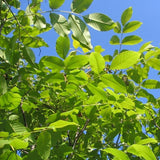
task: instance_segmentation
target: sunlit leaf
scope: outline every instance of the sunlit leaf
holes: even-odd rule
[[[103,75],[101,78],[102,82],[107,86],[105,87],[109,87],[115,90],[116,92],[120,92],[124,93],[128,92],[126,90],[126,86],[123,80],[118,77],[118,76],[110,74],[105,74],[107,75]]]
[[[56,50],[58,54],[61,58],[65,59],[69,51],[70,47],[70,39],[66,36],[64,37],[59,37],[56,42]]]
[[[57,0],[59,1],[55,0],[49,0],[49,5],[51,9],[56,9],[63,5],[63,4],[65,0]]]
[[[113,59],[111,64],[110,69],[125,69],[130,67],[136,63],[137,63],[138,60],[140,56],[140,53],[133,51],[125,51],[119,54]]]
[[[113,29],[115,26],[115,24],[112,19],[111,19],[107,16],[103,14],[99,13],[94,13],[84,16],[83,17],[83,18],[88,25],[95,29],[99,31],[107,31]]]
[[[119,45],[120,44],[120,40],[118,36],[116,35],[112,36],[112,37],[110,41],[110,44],[115,45]]]
[[[90,55],[89,62],[91,66],[91,69],[97,74],[98,74],[104,70],[105,66],[105,61],[103,57],[100,53],[94,52],[93,51]]]
[[[11,90],[12,91],[7,92],[1,96],[0,97],[0,108],[3,108],[8,107],[6,108],[11,110],[14,109],[18,107],[21,101],[21,97],[20,94],[19,94],[17,89],[16,88],[16,87]]]
[[[152,138],[146,138],[148,139],[143,139],[138,142],[138,144],[146,144],[153,143],[153,144],[157,143],[157,140]]]
[[[144,43],[141,47],[139,51],[142,52],[150,50],[151,48],[155,48],[153,47],[155,46],[151,45],[151,41]]]
[[[149,80],[145,80],[142,84],[143,87],[149,89],[159,89],[160,87],[160,82],[156,80],[152,79],[147,79]]]
[[[70,72],[67,76],[67,82],[80,85],[84,85],[88,82],[87,79],[88,81],[88,76],[87,75],[84,71],[80,70],[77,69],[76,71],[76,69],[71,71]]]
[[[66,58],[64,62],[66,67],[69,69],[75,69],[80,68],[87,64],[89,61],[89,57],[86,55],[77,55],[73,56],[70,56]]]
[[[147,90],[141,89],[140,89],[137,94],[137,97],[140,97],[138,98],[143,97],[147,98],[148,102],[151,102],[155,104],[156,102],[156,100],[154,96],[146,91]]]
[[[62,70],[64,66],[64,62],[59,58],[54,56],[44,56],[40,61],[39,63],[42,68],[48,67],[48,68],[53,70],[53,72],[56,72]]]
[[[135,45],[141,42],[142,40],[139,36],[133,35],[129,36],[127,36],[122,40],[122,44],[125,45]]]
[[[35,62],[35,56],[33,51],[28,47],[24,47],[23,51],[23,55],[26,60],[33,66]]]
[[[50,12],[50,17],[51,23],[53,26],[53,27],[57,33],[61,36],[64,36],[69,34],[70,32],[70,28],[68,23],[65,17],[59,14],[51,13]]]
[[[99,45],[94,47],[95,52],[100,53],[101,53],[106,50],[104,49]]]
[[[131,19],[132,15],[133,12],[132,7],[130,7],[127,9],[122,13],[121,20],[122,25],[124,25]]]
[[[71,8],[72,12],[79,13],[83,12],[87,9],[88,9],[91,4],[92,4],[93,0],[73,0],[72,5],[71,3]]]
[[[115,23],[114,32],[117,33],[121,33],[121,24],[118,22]]]
[[[5,94],[7,91],[7,85],[6,81],[4,77],[0,76],[0,94]]]
[[[78,125],[76,123],[72,122],[70,122],[62,120],[59,120],[55,122],[50,124],[49,126],[50,128],[54,127],[54,129],[56,129],[58,131],[64,131],[71,130],[75,131],[76,130]]]
[[[152,59],[147,60],[147,64],[151,67],[157,70],[160,70],[160,59],[154,58],[150,58]]]
[[[90,34],[90,33],[85,23],[78,17],[74,15],[71,15],[70,13],[68,20],[71,27],[73,33],[73,37],[78,41],[79,41],[82,46],[88,48],[89,50],[92,49]]]
[[[107,96],[106,98],[106,94],[105,91],[100,88],[93,85],[89,83],[88,82],[87,87],[92,93],[94,95],[99,99],[102,100],[106,100]]]
[[[37,149],[38,153],[41,157],[42,159],[47,160],[50,154],[51,148],[51,134],[49,132],[45,131],[43,132],[41,132],[37,140]]]
[[[105,152],[111,154],[118,160],[130,160],[126,153],[124,153],[124,152],[114,148],[107,148],[102,150]]]
[[[105,62],[111,62],[113,58],[111,55],[105,55],[104,57],[103,55]]]
[[[137,156],[141,158],[144,158],[146,160],[156,160],[156,158],[152,151],[148,146],[138,144],[135,144],[131,145],[129,148],[128,146],[127,152],[132,153],[132,154]]]
[[[123,33],[129,33],[134,31],[138,29],[142,24],[141,22],[137,21],[133,21],[128,23],[124,26],[123,31]]]
[[[13,139],[10,143],[10,144],[13,148],[17,150],[20,149],[26,149],[28,146],[28,142],[26,142],[22,140],[15,138],[17,139]]]

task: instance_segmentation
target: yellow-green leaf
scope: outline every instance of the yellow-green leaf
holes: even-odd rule
[[[127,154],[120,150],[113,148],[107,148],[102,150],[105,152],[111,154],[117,159],[115,160],[130,160]]]
[[[131,51],[125,51],[121,53],[116,56],[113,60],[111,64],[110,69],[114,69],[112,70],[119,69],[124,69],[128,68],[137,63],[140,56],[140,53],[139,52]]]
[[[83,12],[87,9],[88,9],[91,4],[92,4],[93,0],[73,0],[72,5],[71,3],[71,8],[72,12],[79,13]]]
[[[147,146],[139,144],[135,144],[131,145],[129,148],[128,146],[127,152],[132,153],[132,154],[137,156],[141,158],[144,158],[146,160],[156,160],[156,158],[154,154],[151,149]]]
[[[135,35],[130,35],[132,36],[127,36],[122,40],[122,44],[125,45],[135,45],[141,42],[142,41],[142,37],[141,39],[140,37]]]
[[[149,89],[159,89],[160,87],[160,82],[156,80],[152,79],[147,79],[149,80],[145,80],[142,84],[143,87]]]
[[[115,45],[119,45],[120,44],[120,40],[118,36],[116,35],[112,36],[112,37],[110,41],[110,44]]]
[[[93,51],[90,55],[89,62],[91,66],[92,71],[93,71],[97,74],[98,74],[104,70],[105,66],[105,61],[103,57],[100,53],[94,52]]]
[[[134,31],[138,29],[142,24],[141,22],[137,21],[133,21],[128,23],[124,26],[123,31],[123,33],[129,33]]]
[[[91,13],[93,14],[89,14],[85,16],[83,16],[84,21],[91,27],[99,31],[107,31],[113,29],[116,25],[113,21],[112,19],[105,15],[100,13]]]
[[[132,8],[133,7],[130,7],[127,9],[122,13],[121,20],[122,25],[124,25],[129,21],[132,16],[133,11]]]
[[[56,9],[63,5],[63,4],[65,0],[49,0],[49,5],[51,9]]]

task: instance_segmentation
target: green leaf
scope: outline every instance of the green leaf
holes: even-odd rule
[[[107,148],[102,150],[105,152],[111,154],[117,159],[115,160],[130,160],[126,153],[124,153],[124,152],[114,148]]]
[[[118,22],[115,23],[114,32],[117,33],[121,33],[121,24]]]
[[[110,41],[110,44],[115,45],[119,45],[120,44],[120,40],[118,36],[116,35],[112,36],[112,37]]]
[[[38,153],[43,160],[47,160],[50,155],[51,147],[51,134],[49,132],[45,131],[43,132],[41,132],[37,140],[37,149]]]
[[[106,50],[104,49],[99,45],[94,47],[95,52],[101,53]]]
[[[129,148],[128,146],[127,152],[132,153],[132,154],[137,156],[141,158],[144,158],[146,160],[156,160],[156,158],[152,151],[148,146],[138,144],[135,144],[131,145]]]
[[[57,83],[58,83],[58,84],[62,82],[64,82],[64,75],[61,73],[52,73],[54,74],[50,74],[46,76],[45,75],[44,81],[50,83],[54,83],[52,84]]]
[[[0,96],[2,93],[2,95],[6,93],[7,91],[7,85],[6,81],[4,77],[0,76]]]
[[[123,45],[135,45],[141,42],[142,40],[139,36],[133,35],[129,36],[128,36],[123,39],[122,42]]]
[[[105,55],[104,57],[103,55],[105,62],[111,62],[113,58],[111,55]]]
[[[34,48],[38,48],[43,46],[48,47],[48,44],[40,37],[21,37],[23,44],[29,47]]]
[[[123,31],[123,33],[129,33],[134,31],[138,29],[142,24],[141,22],[137,21],[133,21],[128,23],[124,26]]]
[[[26,149],[28,146],[28,142],[26,142],[22,140],[16,138],[14,139],[10,142],[10,144],[13,148],[17,150],[20,149]]]
[[[53,128],[57,131],[69,131],[67,130],[75,131],[76,130],[78,125],[76,123],[72,122],[70,122],[62,120],[59,120],[55,122],[50,124],[49,127],[49,128]]]
[[[25,160],[42,160],[42,159],[38,153],[37,154],[37,149],[35,149],[31,151],[22,159]]]
[[[31,66],[35,65],[35,56],[33,51],[28,47],[24,47],[23,50],[23,55],[24,57],[28,62]]]
[[[51,9],[56,9],[62,6],[65,0],[49,0],[49,5]]]
[[[4,153],[0,155],[0,159],[3,160],[21,160],[23,159],[19,156],[18,155],[17,153],[12,151],[12,152],[8,150],[4,151],[6,152],[2,152]]]
[[[39,14],[40,15],[35,15],[34,20],[35,18],[34,25],[39,29],[41,29],[46,28],[47,24],[46,26],[46,21],[44,17],[43,16]]]
[[[79,69],[75,70],[77,69],[70,71],[68,75],[67,76],[67,82],[71,83],[69,82],[80,85],[85,85],[88,81],[88,77],[86,73],[82,70],[77,70]]]
[[[56,51],[61,58],[65,59],[69,51],[70,47],[70,40],[67,36],[63,37],[60,36],[60,38],[59,36],[56,42]]]
[[[110,69],[114,69],[112,70],[119,69],[124,69],[128,68],[137,63],[138,60],[140,56],[140,53],[139,52],[129,51],[125,51],[121,53],[116,56],[113,60],[111,64]]]
[[[5,145],[10,143],[10,141],[9,140],[1,139],[0,140],[0,148],[3,148]]]
[[[70,56],[66,58],[64,62],[67,69],[75,69],[80,68],[86,65],[89,61],[89,56],[87,55],[76,55],[74,56]]]
[[[147,60],[147,65],[148,65],[153,68],[157,70],[160,70],[160,59],[154,58],[150,58],[152,59]]]
[[[82,46],[90,50],[92,49],[90,34],[90,33],[85,23],[78,17],[74,15],[71,15],[70,13],[68,20],[69,23],[73,33],[73,37],[78,41],[79,41]]]
[[[101,77],[102,82],[107,86],[105,87],[109,87],[113,89],[117,92],[126,93],[127,91],[126,90],[126,86],[123,80],[121,79],[116,75],[108,74],[106,74]]]
[[[69,34],[70,32],[70,28],[68,23],[65,17],[61,15],[53,13],[50,13],[50,17],[51,23],[53,26],[53,27],[57,33],[61,36],[65,36]]]
[[[146,53],[144,57],[147,61],[149,58],[154,58],[160,55],[160,50],[159,49],[157,50],[151,50]]]
[[[115,26],[115,24],[112,19],[111,19],[107,16],[103,14],[99,13],[93,13],[91,14],[90,14],[83,16],[84,21],[91,27],[95,29],[95,30],[102,31],[107,31],[113,29]]]
[[[21,101],[21,97],[17,90],[16,86],[15,88],[12,88],[12,90],[8,92],[7,92],[1,96],[0,97],[0,108],[4,108],[10,110],[14,109],[18,107]]]
[[[40,63],[39,63],[41,67],[42,68],[46,68],[47,66],[50,70],[51,68],[53,72],[58,72],[63,69],[64,65],[64,63],[60,58],[53,56],[44,56],[40,61]]]
[[[151,46],[151,41],[144,43],[141,47],[139,51],[142,52],[147,51],[155,47],[152,45]]]
[[[152,79],[147,79],[149,80],[145,80],[142,84],[143,87],[149,89],[159,89],[160,87],[160,82],[156,80]]]
[[[131,19],[133,11],[131,6],[130,8],[129,6],[129,8],[125,10],[122,14],[121,18],[121,22],[123,26]]]
[[[152,144],[158,143],[156,139],[150,138],[146,138],[148,139],[143,139],[138,142],[138,144],[145,144],[154,143]]]
[[[73,0],[72,5],[71,3],[71,8],[72,12],[78,13],[82,13],[83,12],[87,9],[88,9],[91,4],[93,1],[94,0]]]
[[[140,89],[137,94],[137,96],[138,98],[143,97],[147,98],[148,102],[150,102],[154,104],[156,104],[156,100],[154,96],[146,91],[147,90],[141,89]]]
[[[89,84],[88,82],[87,87],[92,93],[92,94],[96,96],[96,98],[100,99],[101,100],[106,100],[107,96],[106,92],[102,89],[95,86],[90,83]]]
[[[93,71],[97,74],[98,74],[104,70],[105,66],[105,61],[103,57],[100,53],[94,52],[93,51],[90,55],[89,62],[91,66],[92,71]]]

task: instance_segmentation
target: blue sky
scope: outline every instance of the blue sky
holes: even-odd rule
[[[151,41],[152,41],[152,45],[159,47],[160,47],[160,10],[159,8],[160,4],[160,0],[153,0],[155,1],[147,0],[111,0],[113,1],[105,0],[93,0],[93,2],[87,11],[86,11],[81,14],[84,15],[91,13],[101,13],[105,14],[115,21],[119,21],[120,22],[121,15],[124,10],[131,6],[133,9],[133,15],[131,19],[131,21],[133,20],[137,20],[142,22],[143,23],[141,27],[136,31],[132,33],[132,34],[140,36],[143,40],[144,41],[139,44],[134,46],[129,46],[129,48],[125,47],[122,47],[122,49],[125,48],[132,50],[138,51],[141,45],[146,42]],[[96,31],[89,27],[91,34],[92,46],[100,45],[105,49],[105,53],[104,51],[102,55],[109,54],[113,55],[114,50],[119,48],[119,46],[111,46],[109,43],[111,37],[115,34],[113,31],[103,32]],[[38,49],[34,50],[36,55],[37,60],[39,60],[42,56],[46,55],[50,55],[57,56],[55,48],[56,39],[58,38],[58,34],[53,29],[47,33],[42,34],[42,36],[47,43],[48,43],[50,47],[46,48],[42,47],[41,53],[39,57],[39,51]],[[65,3],[59,9],[59,10],[70,11],[70,5],[72,1],[73,0],[65,0]],[[155,79],[159,80],[159,76],[157,76],[157,72],[154,70],[152,70],[149,78],[151,79]],[[42,4],[42,9],[45,11],[50,10],[48,6],[48,0],[44,0]],[[150,93],[154,94],[156,98],[160,97],[160,91],[159,89],[157,90],[149,90]],[[21,5],[23,9],[25,8],[27,4],[27,0],[21,0]],[[47,18],[48,23],[50,21],[48,17],[50,16],[47,13],[43,15]],[[67,17],[69,15],[67,14],[58,12],[60,13],[58,14],[62,14]]]

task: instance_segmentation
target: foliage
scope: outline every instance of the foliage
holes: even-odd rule
[[[81,15],[91,4],[93,0],[73,0],[71,6],[71,10],[68,14],[68,18],[60,14],[55,13],[58,8],[64,3],[64,0],[49,0],[50,11],[45,11],[50,13],[50,23],[47,23],[46,18],[42,15],[41,4],[42,0],[33,0],[24,11],[20,9],[20,0],[0,0],[0,159],[5,160],[27,160],[34,159],[39,160],[56,159],[97,159],[134,160],[138,159],[155,160],[160,157],[160,99],[156,99],[154,95],[150,94],[148,89],[160,89],[160,82],[154,79],[148,79],[149,72],[151,68],[160,71],[160,49],[152,46],[150,42],[143,44],[139,51],[121,50],[121,45],[135,45],[142,41],[140,37],[136,35],[123,36],[136,30],[140,27],[142,23],[138,21],[130,21],[133,12],[131,6],[122,13],[121,22],[115,22],[106,15],[99,13],[93,13],[86,15]],[[111,37],[110,44],[119,46],[119,50],[115,49],[114,55],[102,55],[103,50],[100,45],[93,48],[91,41],[91,35],[88,26],[99,31],[105,31],[112,30],[116,33]],[[51,56],[43,56],[40,61],[36,62],[34,53],[32,48],[48,47],[48,45],[40,36],[41,33],[50,31],[53,28],[60,35],[55,45],[56,50],[59,57]],[[69,49],[73,43],[74,50]],[[142,101],[141,98],[146,99]]]

